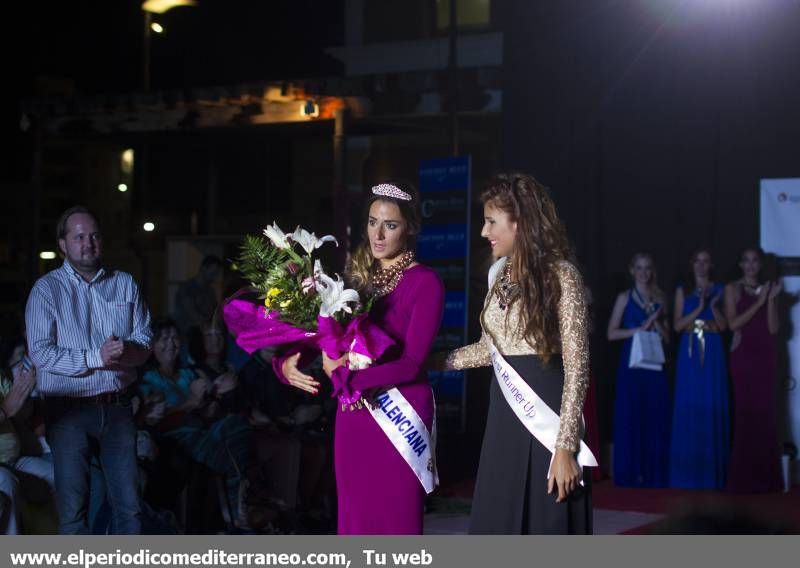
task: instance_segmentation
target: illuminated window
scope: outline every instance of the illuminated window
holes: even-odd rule
[[[491,0],[457,0],[457,19],[459,28],[484,28],[489,26],[491,22]],[[436,0],[436,16],[437,28],[440,32],[449,29],[450,21],[450,0]]]
[[[133,172],[134,162],[134,149],[128,148],[121,153],[121,158],[120,165],[121,173],[126,176],[130,176]]]

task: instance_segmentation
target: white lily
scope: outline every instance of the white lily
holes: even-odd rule
[[[364,355],[358,353],[352,352],[348,352],[348,368],[351,370],[362,370],[367,368],[371,366],[373,362],[370,358]]]
[[[316,249],[326,242],[334,242],[338,248],[338,242],[335,237],[331,235],[327,235],[320,238],[316,237],[315,233],[310,233],[306,230],[298,226],[290,237],[295,242],[299,244],[309,255]]]
[[[365,355],[359,353],[352,350],[357,341],[355,339],[351,342],[350,349],[347,354],[348,360],[348,366],[350,370],[362,370],[372,366],[373,360]]]
[[[275,247],[282,249],[290,249],[291,246],[287,239],[291,236],[285,233],[277,226],[276,222],[273,222],[272,226],[268,226],[263,232],[271,241]]]
[[[344,289],[344,281],[337,275],[335,280],[324,273],[320,271],[315,277],[315,287],[321,299],[320,315],[324,317],[331,317],[338,312],[343,310],[348,313],[352,313],[352,309],[349,303],[358,303],[359,299],[358,291],[351,289]]]
[[[308,295],[312,292],[316,292],[316,285],[315,280],[313,276],[308,276],[301,281],[301,288],[304,294]]]

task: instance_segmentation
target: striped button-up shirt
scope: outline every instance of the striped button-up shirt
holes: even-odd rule
[[[26,331],[30,355],[37,369],[37,387],[44,396],[86,397],[123,390],[136,380],[136,368],[147,360],[152,339],[149,312],[131,275],[125,272],[100,270],[90,282],[85,281],[66,260],[61,267],[46,274],[35,283],[29,296],[26,308]],[[119,363],[109,367],[104,366],[99,347],[112,335],[125,341],[124,354]]]

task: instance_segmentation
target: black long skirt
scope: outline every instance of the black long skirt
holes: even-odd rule
[[[495,377],[491,378],[489,408],[472,505],[469,534],[592,534],[591,476],[588,468],[584,468],[584,486],[579,486],[564,502],[556,503],[557,489],[551,494],[547,493],[547,473],[552,455],[521,423],[505,400]],[[546,365],[535,355],[505,356],[506,361],[520,374],[543,401],[556,412],[560,411],[564,378],[562,360],[554,356]]]

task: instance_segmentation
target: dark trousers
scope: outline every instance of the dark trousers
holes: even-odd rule
[[[96,399],[47,398],[45,411],[47,440],[54,457],[56,497],[59,514],[59,534],[90,534],[88,520],[92,448],[96,446],[112,513],[112,529],[115,534],[140,534],[140,508],[138,496],[138,472],[136,456],[136,429],[129,400],[121,396],[117,399],[100,402]]]

